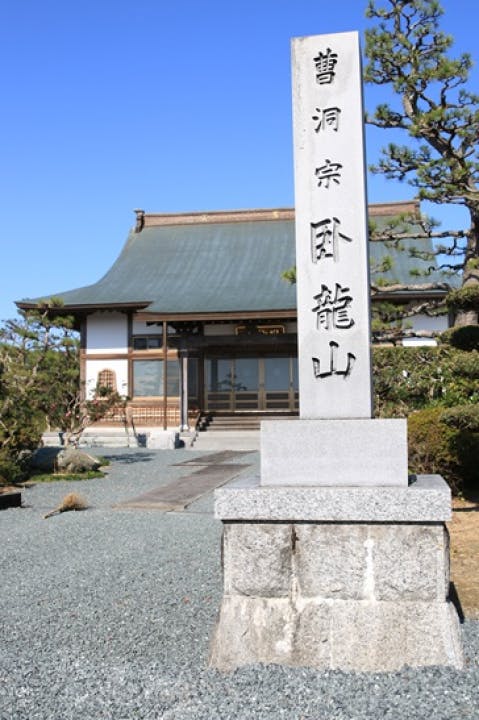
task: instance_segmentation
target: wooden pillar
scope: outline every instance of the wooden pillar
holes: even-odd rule
[[[189,431],[188,410],[188,356],[186,351],[184,351],[179,353],[180,367],[180,431]]]
[[[168,425],[167,420],[167,357],[168,349],[167,326],[167,322],[163,320],[163,429],[166,430]]]
[[[82,402],[86,400],[87,391],[86,384],[87,373],[86,370],[87,339],[87,316],[85,315],[81,318],[80,333],[80,351],[79,355],[80,359],[80,397]]]

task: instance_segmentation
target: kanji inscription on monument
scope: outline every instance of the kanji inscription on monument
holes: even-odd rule
[[[261,485],[407,486],[407,436],[405,420],[372,419],[372,392],[370,342],[370,295],[360,50],[358,34],[354,32],[293,39],[293,111],[294,129],[299,392],[300,421],[271,420],[261,425]]]
[[[300,412],[301,418],[370,418],[372,414],[372,388],[371,377],[369,275],[361,70],[358,33],[353,32],[300,38],[293,40],[293,102],[295,153],[295,185]]]

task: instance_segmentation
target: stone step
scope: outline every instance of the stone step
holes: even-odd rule
[[[237,432],[250,430],[253,431],[259,431],[260,427],[260,423],[251,423],[239,425],[218,423],[213,423],[207,428],[207,432],[211,433],[220,431],[221,432]]]
[[[254,451],[259,450],[260,444],[260,431],[243,430],[234,432],[228,431],[223,431],[200,433],[189,447],[190,449],[203,451],[230,450],[237,450]]]
[[[214,415],[208,425],[204,427],[203,431],[213,432],[222,431],[239,431],[254,430],[259,431],[262,422],[273,420],[291,419],[295,417],[290,415],[247,415],[243,416],[239,415],[231,416]]]

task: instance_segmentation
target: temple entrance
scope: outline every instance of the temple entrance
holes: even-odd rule
[[[205,402],[207,410],[230,412],[269,411],[298,411],[298,401],[297,357],[289,356],[257,356],[255,357],[221,357],[205,359]]]

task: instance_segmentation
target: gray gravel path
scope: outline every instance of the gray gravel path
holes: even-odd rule
[[[265,666],[246,667],[226,676],[207,668],[208,645],[221,595],[219,544],[222,525],[212,518],[212,496],[202,498],[181,514],[139,510],[112,510],[113,504],[148,491],[190,471],[172,464],[195,457],[191,451],[145,451],[108,450],[114,459],[107,478],[78,483],[53,483],[34,487],[23,494],[27,508],[0,512],[2,626],[0,636],[0,720],[126,720],[153,718],[168,720],[262,719],[313,720],[446,720],[479,719],[479,623],[470,621],[463,626],[467,663],[465,671],[436,668],[372,675]],[[85,512],[63,514],[44,521],[43,514],[54,507],[70,491],[81,492],[93,507]]]

